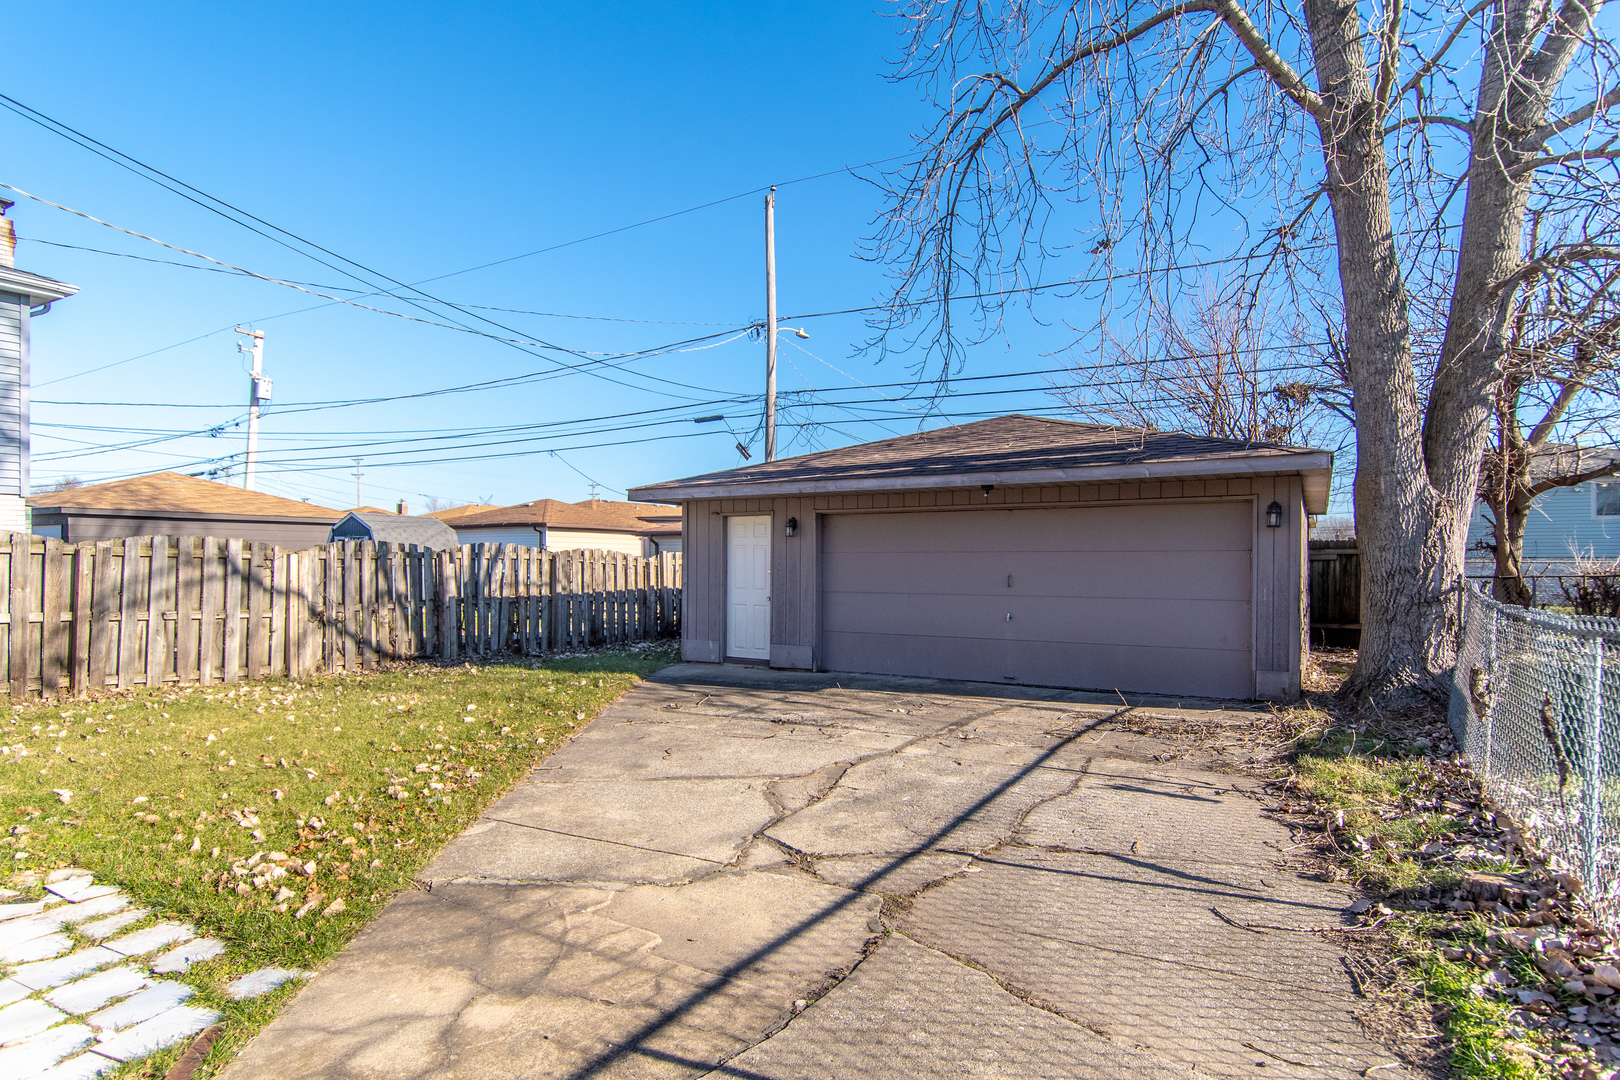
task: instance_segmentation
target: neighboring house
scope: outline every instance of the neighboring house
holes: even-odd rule
[[[28,531],[28,510],[25,500],[29,492],[30,406],[30,320],[47,312],[55,301],[75,294],[78,288],[14,268],[15,231],[6,213],[14,204],[11,200],[0,199],[0,531]]]
[[[399,545],[413,545],[436,550],[443,550],[456,547],[458,542],[455,531],[441,520],[428,516],[401,515],[379,510],[349,511],[332,527],[329,538],[333,541],[360,539]]]
[[[591,500],[573,503],[544,499],[513,506],[496,508],[451,518],[449,522],[461,543],[510,543],[551,550],[602,549],[644,556],[681,551],[681,516],[677,507],[644,503]]]
[[[1609,477],[1566,488],[1552,488],[1535,498],[1525,526],[1524,549],[1525,571],[1530,578],[1572,572],[1578,559],[1620,560],[1620,477]],[[1573,476],[1620,455],[1615,449],[1579,448],[1579,460],[1573,458],[1577,448],[1553,445],[1532,464],[1532,481],[1540,481],[1552,468]],[[1494,563],[1489,552],[1475,545],[1493,543],[1492,515],[1484,501],[1476,501],[1469,532],[1468,576],[1487,579],[1494,575]]]
[[[293,550],[326,543],[334,523],[342,516],[340,511],[172,472],[162,473],[32,496],[27,501],[32,510],[33,533],[75,542],[154,534],[228,537],[267,542]]]
[[[776,668],[883,673],[1000,683],[1234,698],[1297,698],[1304,652],[1307,515],[1326,511],[1332,464],[1331,452],[1014,415],[633,489],[631,497],[680,503],[685,527],[682,653],[686,661],[767,663]]]

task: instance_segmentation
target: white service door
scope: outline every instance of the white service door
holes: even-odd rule
[[[771,516],[734,516],[727,518],[728,555],[727,572],[728,591],[727,656],[769,660],[770,632],[770,554]]]

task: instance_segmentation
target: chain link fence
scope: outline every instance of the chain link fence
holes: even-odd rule
[[[1537,836],[1549,851],[1582,876],[1595,914],[1611,927],[1620,924],[1620,620],[1560,615],[1501,604],[1466,588],[1463,593],[1463,631],[1450,704],[1450,723],[1463,750],[1472,760],[1489,794]]]

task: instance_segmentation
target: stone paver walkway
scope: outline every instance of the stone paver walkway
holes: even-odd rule
[[[449,845],[419,878],[422,889],[399,896],[224,1072],[230,1080],[302,1078],[739,1077],[803,1080],[842,1077],[1407,1077],[1412,1074],[1353,1020],[1357,1000],[1336,948],[1304,930],[1343,925],[1348,892],[1276,868],[1288,831],[1265,817],[1246,780],[1164,760],[1167,747],[1118,726],[1122,706],[1080,693],[680,665],[623,697]]]
[[[179,974],[226,951],[225,942],[198,934],[190,924],[150,919],[150,911],[132,906],[129,897],[113,885],[96,883],[89,871],[62,868],[42,877],[30,872],[13,877],[21,887],[43,888],[43,897],[31,901],[15,890],[0,890],[0,1080],[89,1080],[194,1036],[220,1019],[217,1011],[190,1003],[195,991],[189,985],[160,976]],[[268,970],[244,976],[226,989],[245,983],[250,994],[264,993],[289,977],[302,977],[303,973]]]

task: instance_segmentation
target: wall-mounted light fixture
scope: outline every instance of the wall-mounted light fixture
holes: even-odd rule
[[[792,538],[797,532],[798,522],[796,517],[789,517],[785,523],[785,535]]]
[[[1272,501],[1266,509],[1266,524],[1268,528],[1280,528],[1282,524],[1283,509],[1279,502]]]
[[[985,484],[980,486],[987,502],[994,487],[995,485],[991,484]]]

